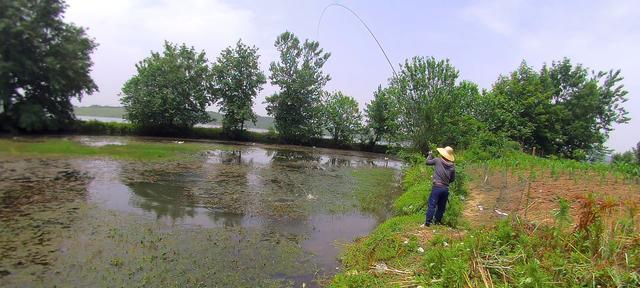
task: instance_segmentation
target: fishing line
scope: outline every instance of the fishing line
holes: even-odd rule
[[[373,38],[377,44],[387,61],[394,75],[394,76],[398,77],[397,76],[396,72],[387,54],[379,41],[372,31],[362,18],[354,11],[348,7],[342,4],[337,3],[333,3],[326,6],[323,10],[320,16],[317,26],[317,37],[319,38],[320,25],[323,17],[325,13],[329,8],[334,6],[344,8],[357,18],[366,29]]]

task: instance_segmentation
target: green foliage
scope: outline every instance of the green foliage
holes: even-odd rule
[[[380,85],[374,95],[374,99],[366,105],[365,112],[367,123],[366,128],[370,130],[373,134],[369,142],[374,144],[382,139],[389,138],[394,128],[394,122],[397,117],[396,112],[398,111],[392,107],[393,101],[388,93],[388,89],[383,89]]]
[[[413,215],[392,217],[379,226],[365,238],[351,246],[350,245],[340,257],[344,266],[350,269],[355,269],[361,271],[367,270],[372,264],[386,261],[391,259],[400,258],[410,252],[407,244],[406,246],[400,234],[412,226],[417,226],[424,221],[424,215]]]
[[[74,120],[71,98],[81,99],[83,94],[91,94],[99,89],[89,75],[92,64],[90,56],[97,44],[85,34],[85,29],[63,21],[66,4],[61,0],[29,1],[0,1],[0,76],[0,129],[34,132],[62,130]]]
[[[343,143],[348,144],[353,142],[354,138],[362,129],[362,116],[358,108],[358,104],[354,98],[346,95],[339,91],[332,93],[326,93],[323,105],[323,118],[324,128],[329,131],[333,139],[337,143]]]
[[[619,153],[614,153],[612,156],[612,163],[617,164],[627,163],[630,164],[638,163],[636,160],[636,155],[635,151],[625,151],[627,152]]]
[[[519,143],[508,140],[505,136],[485,131],[483,131],[478,134],[469,148],[464,151],[463,158],[470,161],[486,161],[495,158],[499,158],[520,149]]]
[[[275,127],[285,140],[291,142],[307,142],[313,138],[321,136],[322,132],[322,108],[321,101],[324,85],[330,80],[330,76],[323,73],[322,68],[330,56],[330,53],[324,53],[318,42],[306,40],[302,44],[296,35],[290,32],[284,32],[276,38],[275,46],[280,54],[279,62],[272,62],[270,66],[271,75],[270,76],[271,84],[279,87],[280,91],[266,98],[267,112],[275,118]]]
[[[230,132],[243,130],[245,121],[251,121],[255,124],[258,116],[252,111],[253,100],[262,89],[262,85],[267,82],[264,73],[260,70],[258,50],[255,46],[250,47],[244,44],[239,40],[234,47],[228,47],[222,51],[212,69],[214,84],[213,95],[219,100],[220,112],[224,114],[223,121],[223,130]]]
[[[627,112],[621,104],[627,101],[626,92],[619,82],[623,79],[619,71],[589,73],[588,69],[579,64],[575,66],[566,58],[561,61],[546,65],[538,72],[534,70],[523,61],[518,69],[508,76],[502,76],[495,82],[491,91],[482,97],[480,118],[493,132],[502,133],[513,140],[521,143],[527,148],[536,147],[546,155],[558,155],[569,158],[583,160],[605,142],[614,123],[628,123]]]
[[[470,243],[466,242],[462,243],[456,243],[448,239],[441,239],[435,238],[431,245],[422,258],[422,263],[425,273],[420,276],[429,280],[436,279],[439,281],[429,287],[465,287],[465,280],[471,269],[469,265],[471,258],[471,254],[467,252],[471,247]]]
[[[209,116],[205,110],[208,105],[213,104],[213,99],[210,94],[211,90],[211,75],[206,56],[204,52],[197,53],[193,47],[189,48],[185,44],[178,46],[165,41],[163,54],[154,52],[136,65],[137,73],[125,83],[122,89],[123,95],[121,102],[125,108],[128,120],[136,126],[142,129],[162,133],[181,131],[189,128],[198,123],[205,123],[209,121]]]
[[[470,141],[477,132],[482,130],[482,125],[476,120],[474,108],[479,94],[477,85],[467,81],[456,83],[459,73],[447,60],[436,60],[435,58],[415,57],[410,60],[406,60],[397,76],[390,79],[389,87],[385,89],[394,102],[392,106],[397,114],[393,138],[397,142],[409,141],[422,152],[426,153],[432,144],[465,147],[469,145]]]
[[[107,145],[99,147],[94,147],[80,144],[80,143],[64,139],[49,139],[45,141],[37,142],[20,142],[0,139],[0,153],[11,155],[25,155],[84,156],[92,157],[101,156],[106,156],[124,159],[140,160],[163,161],[186,157],[196,154],[207,149],[212,149],[211,145],[200,144],[196,143],[186,143],[182,144],[170,143],[130,142],[125,145]]]
[[[333,278],[331,284],[327,287],[344,288],[371,288],[380,287],[384,286],[384,282],[377,278],[372,275],[365,273],[359,273],[355,272],[347,273],[341,273],[337,275]]]
[[[129,123],[105,122],[93,120],[89,121],[76,121],[75,132],[79,134],[94,135],[134,135],[137,131],[133,125]]]

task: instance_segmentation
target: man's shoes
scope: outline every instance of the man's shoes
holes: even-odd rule
[[[425,228],[430,226],[430,224],[422,224],[421,223],[420,228]]]

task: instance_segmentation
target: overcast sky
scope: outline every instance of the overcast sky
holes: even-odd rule
[[[214,61],[221,50],[242,38],[245,43],[256,45],[261,55],[261,66],[268,76],[268,64],[278,58],[273,43],[277,35],[287,30],[299,36],[319,41],[321,47],[333,54],[323,69],[333,77],[327,85],[326,90],[340,90],[356,98],[362,107],[373,98],[372,94],[379,84],[384,85],[392,72],[374,41],[358,21],[344,9],[335,6],[328,9],[318,27],[321,12],[330,3],[344,4],[357,12],[375,33],[394,65],[416,55],[448,58],[459,71],[461,78],[478,83],[482,88],[489,88],[499,75],[513,71],[523,59],[536,68],[566,56],[594,70],[622,69],[629,100],[625,105],[632,119],[629,124],[617,126],[606,145],[618,151],[628,150],[640,140],[640,102],[637,95],[640,90],[640,63],[638,56],[640,40],[640,1],[445,1],[355,1],[259,1],[185,0],[179,1],[157,0],[115,0],[107,1],[69,0],[66,20],[89,29],[88,34],[98,42],[99,46],[93,55],[93,78],[99,86],[100,92],[84,97],[80,105],[120,105],[118,94],[124,82],[135,73],[135,63],[150,55],[150,51],[160,51],[164,40],[186,44],[205,51],[210,61]],[[254,107],[258,114],[266,115],[264,98],[276,90],[266,84]]]

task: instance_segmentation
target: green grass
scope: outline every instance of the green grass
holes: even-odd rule
[[[81,156],[90,157],[107,156],[121,159],[140,160],[170,160],[178,158],[191,156],[208,149],[219,149],[224,147],[216,145],[197,143],[185,143],[181,144],[173,143],[162,143],[130,142],[125,145],[107,145],[99,147],[93,147],[84,145],[70,140],[62,139],[49,139],[37,142],[0,139],[0,154],[15,156],[30,155],[67,156]]]
[[[589,215],[583,217],[589,221],[575,221],[581,225],[574,225],[568,210],[570,206],[567,200],[559,199],[557,212],[552,211],[555,220],[553,224],[535,225],[523,221],[517,217],[506,219],[493,226],[478,228],[471,228],[460,224],[463,206],[463,197],[467,195],[465,184],[466,166],[478,164],[497,169],[508,169],[513,173],[521,173],[523,177],[567,174],[574,176],[581,174],[588,175],[623,176],[638,180],[633,171],[628,172],[614,165],[585,163],[569,160],[540,158],[513,151],[502,157],[474,163],[473,155],[458,154],[461,163],[457,163],[458,178],[451,187],[450,201],[445,219],[447,225],[459,228],[450,230],[441,226],[428,229],[433,232],[428,240],[415,238],[420,234],[418,226],[424,219],[424,211],[430,187],[430,169],[424,165],[422,159],[414,159],[413,164],[404,171],[403,182],[404,193],[394,203],[395,216],[384,222],[369,235],[348,246],[341,256],[343,271],[332,279],[331,287],[396,287],[401,284],[405,285],[429,287],[484,287],[491,283],[496,287],[640,287],[640,237],[635,207],[627,207],[627,216],[615,218],[612,224],[603,218],[612,206],[593,197],[584,204]],[[410,274],[372,273],[371,266],[378,263],[384,263],[389,267],[405,271]],[[415,252],[417,245],[423,245],[424,253]]]

